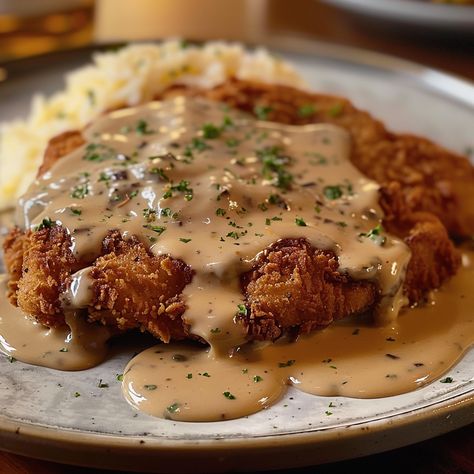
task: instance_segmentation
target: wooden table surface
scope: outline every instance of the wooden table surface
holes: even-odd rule
[[[268,13],[268,27],[271,32],[290,33],[340,44],[354,46],[394,55],[440,69],[474,80],[474,38],[452,37],[431,34],[421,30],[409,32],[399,26],[392,28],[351,16],[340,10],[314,1],[304,0],[271,0],[271,7]],[[411,446],[392,451],[355,460],[326,465],[317,469],[317,473],[358,472],[362,470],[366,472],[385,471],[403,471],[411,473],[444,474],[474,474],[474,424],[454,432]],[[0,453],[0,474],[97,474],[104,471],[74,467],[30,459],[7,453]],[[291,470],[293,474],[315,472],[315,468]]]

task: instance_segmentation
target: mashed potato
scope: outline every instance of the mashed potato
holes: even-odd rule
[[[131,45],[115,52],[96,53],[91,64],[71,72],[66,77],[65,89],[49,97],[38,95],[33,99],[29,116],[24,120],[18,120],[3,124],[0,129],[0,210],[12,206],[34,178],[46,146],[49,139],[64,131],[82,128],[102,111],[119,106],[136,104],[148,101],[169,86],[177,83],[210,88],[223,82],[230,77],[303,87],[304,82],[291,66],[261,49],[251,52],[246,51],[242,45],[211,41],[203,46],[189,46],[177,40],[157,44],[141,44]]]

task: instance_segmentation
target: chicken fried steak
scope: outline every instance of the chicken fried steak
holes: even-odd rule
[[[379,308],[386,299],[392,306],[421,303],[428,292],[456,273],[461,261],[448,235],[465,236],[474,228],[473,213],[468,196],[474,195],[473,167],[465,160],[421,138],[390,133],[367,113],[358,110],[344,99],[313,94],[281,86],[270,86],[232,80],[210,91],[175,88],[163,96],[171,101],[181,93],[191,97],[172,106],[178,117],[196,96],[208,99],[192,117],[203,116],[195,134],[181,137],[176,128],[164,146],[151,147],[160,125],[136,114],[124,126],[118,114],[114,131],[130,137],[137,149],[115,150],[113,140],[99,143],[80,132],[69,132],[51,140],[40,173],[47,186],[68,169],[64,163],[76,152],[77,167],[91,166],[86,175],[65,179],[70,194],[66,203],[59,190],[52,191],[51,201],[59,200],[61,213],[45,215],[43,206],[23,229],[13,228],[4,244],[6,266],[10,274],[9,291],[10,301],[45,325],[55,327],[65,325],[64,310],[77,271],[86,268],[90,290],[89,300],[83,307],[89,320],[125,330],[137,328],[165,341],[206,336],[194,333],[186,312],[190,300],[182,295],[191,282],[200,281],[193,260],[208,236],[204,233],[208,194],[199,194],[203,182],[211,183],[204,191],[212,194],[212,220],[218,222],[212,246],[237,255],[243,303],[235,302],[235,318],[249,339],[274,340],[286,332],[305,333],[340,319]],[[233,108],[256,114],[259,118],[285,124],[329,123],[346,129],[351,137],[350,160],[361,172],[381,185],[379,191],[354,173],[351,181],[336,175],[342,157],[321,154],[331,137],[344,149],[344,140],[332,129],[317,131],[321,138],[314,153],[311,138],[292,129],[275,129],[252,121],[240,128],[240,120],[250,120]],[[96,232],[86,225],[93,197],[98,207],[104,205],[103,229]],[[201,226],[187,233],[190,203],[202,213]],[[355,270],[344,252],[355,255],[376,252]],[[395,256],[400,256],[396,279],[387,284],[388,265]],[[326,235],[340,237],[343,248],[327,245]],[[100,243],[95,250],[77,251],[86,245],[81,239]],[[355,196],[363,195],[362,189],[375,199],[359,205]],[[227,157],[224,165],[205,160],[213,154]],[[186,170],[196,165],[198,180],[187,179]],[[103,123],[92,132],[113,135]],[[176,243],[176,253],[165,252],[172,237]],[[300,152],[304,164],[294,159],[291,152]],[[74,217],[78,222],[77,229],[68,224]],[[314,230],[322,234],[315,237],[305,234]],[[140,162],[139,153],[149,153],[145,160]],[[254,252],[249,261],[245,245]],[[157,186],[165,193],[155,197]],[[306,162],[312,163],[311,177]]]

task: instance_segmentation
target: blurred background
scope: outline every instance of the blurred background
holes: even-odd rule
[[[218,38],[268,44],[273,39],[301,37],[360,47],[403,57],[474,79],[474,11],[473,0],[225,0],[0,0],[0,63],[19,58],[55,51],[86,46],[91,44],[156,39],[172,36],[178,36],[196,40]]]

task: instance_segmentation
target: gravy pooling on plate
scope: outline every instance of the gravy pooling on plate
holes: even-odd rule
[[[294,351],[311,351],[304,341],[286,345],[279,343],[264,350],[234,349],[245,343],[245,330],[237,321],[240,314],[246,311],[238,277],[252,267],[257,255],[272,243],[285,238],[304,238],[316,248],[334,251],[339,260],[339,271],[357,280],[376,281],[381,297],[377,312],[378,320],[395,324],[399,310],[406,302],[402,294],[404,275],[411,254],[403,242],[385,233],[380,225],[383,215],[378,203],[378,184],[362,175],[349,161],[350,141],[348,134],[338,127],[322,124],[295,127],[258,121],[218,103],[201,99],[179,98],[116,111],[102,116],[83,132],[87,143],[61,159],[33,184],[21,200],[16,221],[23,229],[63,225],[72,237],[72,251],[77,258],[90,260],[99,255],[102,241],[110,229],[117,229],[125,236],[137,235],[155,255],[168,254],[187,263],[196,272],[183,294],[187,308],[183,317],[190,326],[190,332],[210,344],[210,351],[179,350],[192,367],[200,367],[205,360],[216,370],[235,378],[251,358],[281,350],[289,353],[285,363],[290,367]],[[300,379],[298,373],[284,369],[268,376],[264,365],[257,365],[259,373],[248,391],[245,383],[234,391],[247,390],[253,399],[253,408],[248,404],[217,418],[198,410],[188,410],[182,401],[168,402],[169,396],[155,398],[153,394],[180,393],[176,384],[166,392],[163,386],[149,381],[154,371],[166,373],[186,366],[173,362],[174,347],[158,346],[133,360],[125,373],[126,396],[134,404],[156,415],[206,420],[242,416],[277,399],[289,377],[307,391],[326,394],[338,392],[339,388],[315,388],[320,374]],[[64,309],[75,318],[91,301],[89,270],[85,268],[73,276],[71,286],[62,298]],[[210,394],[205,387],[216,393],[210,369],[196,374],[189,368],[191,376],[177,384],[184,389],[200,380],[195,395],[204,399]],[[371,390],[365,395],[379,396],[411,389],[414,385],[404,382],[389,391]],[[22,355],[22,348],[17,345],[14,354],[17,359],[59,368],[53,357],[48,364]],[[238,406],[242,397],[229,390],[222,390],[222,400]],[[344,329],[341,325],[311,336],[317,339]],[[4,351],[10,338],[8,325],[3,325]],[[164,353],[161,364],[149,357],[158,350]],[[357,390],[339,393],[362,396]],[[38,357],[42,357],[45,348],[38,348]],[[328,378],[335,387],[340,380]]]
[[[452,367],[474,342],[474,293],[471,288],[474,275],[474,252],[464,253],[464,266],[442,289],[434,293],[430,303],[418,308],[404,309],[398,319],[380,327],[367,320],[350,320],[337,322],[324,329],[302,337],[296,342],[281,341],[268,345],[258,345],[238,351],[232,358],[211,357],[206,349],[173,344],[169,346],[159,345],[148,349],[134,357],[128,364],[123,374],[123,392],[126,399],[138,409],[155,416],[184,421],[215,421],[242,417],[270,406],[284,394],[290,385],[307,393],[330,397],[341,396],[367,399],[392,396],[411,391],[434,381]],[[337,406],[330,403],[324,416],[330,416],[337,413]],[[457,381],[445,376],[439,383],[447,385]]]

